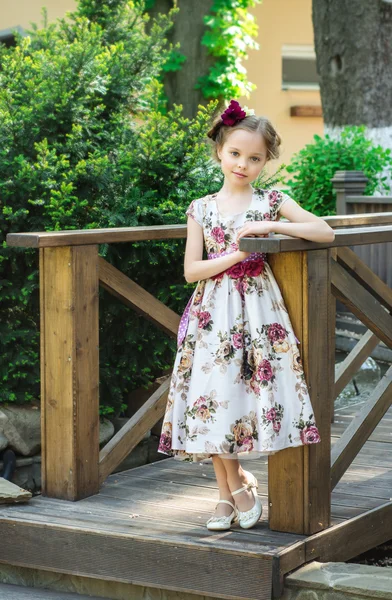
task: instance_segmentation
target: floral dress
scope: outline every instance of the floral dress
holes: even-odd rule
[[[285,448],[320,442],[320,438],[314,417],[295,334],[278,285],[264,253],[252,253],[249,258],[213,277],[199,281],[181,320],[178,337],[178,345],[159,445],[158,452],[191,462],[200,462],[217,453],[227,458],[251,459],[274,453]],[[278,190],[253,189],[252,199],[247,211],[223,217],[218,210],[215,194],[193,200],[185,213],[202,226],[208,258],[214,258],[237,250],[236,235],[246,221],[277,220],[280,207],[290,197]]]

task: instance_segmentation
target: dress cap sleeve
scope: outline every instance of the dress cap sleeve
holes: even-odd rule
[[[187,210],[186,211],[186,215],[191,217],[192,218],[201,226],[203,226],[203,214],[202,203],[201,199],[194,199],[190,204]]]
[[[273,189],[269,191],[269,205],[271,220],[278,220],[280,215],[279,216],[279,211],[284,203],[291,198],[288,194],[279,190]]]

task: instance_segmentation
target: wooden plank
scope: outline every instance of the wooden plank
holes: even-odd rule
[[[10,584],[0,584],[0,599],[7,600],[100,600],[100,598],[73,593],[63,592],[46,589],[38,587],[34,588]]]
[[[392,241],[392,225],[379,226],[363,227],[335,230],[335,239],[331,242],[314,242],[301,238],[279,235],[273,235],[268,238],[262,238],[258,237],[250,238],[241,238],[240,243],[240,250],[251,252],[259,252],[274,253],[315,250],[346,246],[390,242]]]
[[[163,416],[166,406],[170,383],[170,377],[168,377],[152,395],[149,399],[109,441],[101,451],[99,455],[99,481],[102,483],[106,478],[126,457],[141,440],[148,430]]]
[[[99,279],[101,284],[106,290],[147,319],[152,322],[172,337],[176,337],[181,317],[124,274],[99,256],[98,265]]]
[[[244,555],[234,551],[217,549],[209,545],[210,531],[205,544],[201,539],[199,544],[173,544],[170,539],[142,539],[136,536],[77,529],[70,527],[52,526],[6,521],[0,519],[0,531],[3,539],[12,539],[12,544],[4,544],[0,559],[3,563],[113,581],[122,581],[139,585],[219,597],[228,599],[261,600],[271,600],[272,558],[256,552]]]
[[[346,203],[351,204],[392,204],[392,196],[368,196],[346,195]]]
[[[95,244],[128,242],[146,240],[174,239],[185,238],[187,233],[187,226],[183,224],[176,224],[174,225],[167,225],[113,228],[57,231],[58,232],[40,232],[18,233],[7,234],[6,241],[8,246],[13,247],[30,247],[37,248],[63,246],[78,246]]]
[[[324,562],[332,561],[335,562],[346,561],[353,557],[389,540],[392,535],[392,502],[388,502],[380,506],[364,513],[330,529],[323,531],[312,536],[305,540],[306,554],[306,561],[317,560]]]
[[[350,382],[361,366],[370,355],[379,342],[379,339],[372,331],[368,330],[361,338],[343,361],[336,365],[335,383],[334,390],[334,398],[336,399],[349,382]]]
[[[392,212],[383,212],[373,213],[367,212],[369,213],[353,214],[346,215],[326,216],[322,217],[332,228],[339,227],[348,227],[370,225],[382,225],[380,224],[388,225],[392,224]]]
[[[269,527],[273,530],[301,533],[305,533],[304,510],[304,457],[305,447],[289,448],[268,457],[269,515]],[[306,265],[304,253],[288,253],[284,255],[269,255],[269,262],[282,294],[295,334],[301,341],[299,349],[303,361],[303,286],[302,275]]]
[[[332,488],[336,485],[359,452],[368,438],[380,421],[392,402],[392,365],[376,387],[373,393],[362,409],[352,421],[338,441],[333,445],[332,452],[331,482]]]
[[[300,541],[282,550],[273,557],[272,582],[272,600],[278,600],[283,596],[284,590],[284,575],[290,571],[303,565],[305,561],[305,546],[304,541]]]
[[[381,280],[350,248],[339,248],[337,252],[337,258],[339,263],[368,291],[384,306],[391,312],[392,310],[392,289]]]
[[[389,347],[392,347],[392,317],[369,292],[360,285],[341,265],[334,261],[331,261],[331,275],[332,291],[335,296],[352,311],[354,315],[358,318],[381,340]]]
[[[40,254],[41,312],[41,394],[43,447],[42,452],[43,494],[53,497],[74,500],[96,493],[99,489],[98,474],[99,439],[99,410],[98,389],[99,385],[98,360],[98,309],[97,246],[46,249]]]
[[[336,345],[336,300],[331,292],[328,294],[329,298],[329,313],[330,317],[329,338],[329,352],[327,360],[327,363],[329,367],[329,372],[328,377],[332,383],[335,379],[335,367]],[[332,424],[334,420],[334,407],[335,409],[334,401],[336,397],[334,390],[333,391],[330,406],[331,411],[330,418]],[[337,257],[337,249],[333,247],[330,251],[330,259],[336,261]]]

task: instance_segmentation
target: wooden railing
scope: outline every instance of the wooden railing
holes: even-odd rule
[[[330,526],[330,493],[385,412],[391,401],[391,368],[386,374],[369,401],[333,449],[331,470],[331,414],[334,397],[380,339],[392,347],[391,290],[370,271],[346,246],[392,241],[392,213],[324,217],[335,230],[335,240],[331,243],[317,243],[286,236],[272,236],[268,238],[249,238],[241,241],[241,250],[269,252],[269,260],[289,311],[295,332],[300,341],[300,351],[322,442],[317,444],[287,449],[269,457],[269,524],[271,529],[310,534]],[[98,255],[98,244],[186,237],[186,225],[173,226],[7,234],[7,245],[39,248],[40,258],[42,462],[42,491],[45,496],[75,500],[97,493],[101,482],[115,469],[164,413],[169,387],[168,378],[99,453],[98,341],[98,285],[102,286],[116,297],[164,330],[169,335],[175,337],[180,317]],[[334,312],[331,291],[367,324],[369,330],[338,371],[335,382],[334,365]]]

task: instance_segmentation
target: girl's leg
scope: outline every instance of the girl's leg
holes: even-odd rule
[[[243,471],[238,459],[223,459],[222,462],[226,472],[226,482],[229,489],[230,493],[242,487],[246,482]],[[242,512],[246,511],[252,508],[255,502],[253,494],[251,490],[246,490],[235,496],[235,503],[238,509]]]
[[[249,476],[242,468],[238,460],[234,459],[226,459],[222,458],[222,455],[213,455],[212,459],[215,473],[219,489],[219,500],[228,500],[234,504],[234,499],[230,492],[246,485],[249,481]],[[242,512],[253,506],[252,502],[247,502],[246,498],[253,498],[252,492],[243,492],[243,493],[236,495],[236,505]],[[227,476],[227,471],[225,467],[228,463],[232,463],[236,466],[234,468],[239,478],[239,483],[236,479],[237,484],[236,487],[229,487]],[[228,516],[232,510],[230,506],[226,504],[218,504],[215,512],[216,516]],[[229,464],[229,469],[231,468]]]
[[[230,490],[228,486],[226,471],[222,460],[218,454],[212,456],[212,460],[217,481],[219,489],[219,500],[227,500],[235,504]],[[224,503],[219,503],[216,508],[215,513],[216,516],[229,516],[233,509],[228,505]]]

